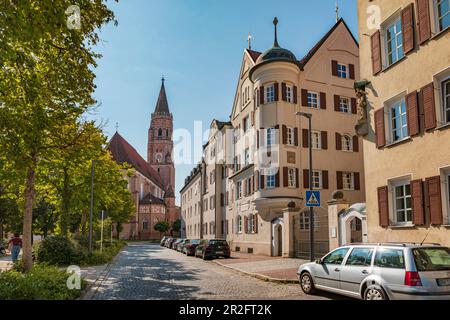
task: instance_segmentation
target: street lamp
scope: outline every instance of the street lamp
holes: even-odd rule
[[[309,190],[313,192],[313,175],[312,152],[312,114],[308,113],[301,112],[297,112],[296,115],[304,117],[308,119],[309,131],[308,137],[309,143]],[[314,254],[314,210],[311,205],[309,214],[310,226],[310,261],[315,261]]]

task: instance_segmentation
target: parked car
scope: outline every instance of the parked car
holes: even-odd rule
[[[176,239],[172,237],[169,237],[165,243],[165,247],[170,248],[171,248],[172,244]]]
[[[184,239],[178,238],[176,238],[174,242],[172,244],[170,248],[174,250],[178,249],[177,248],[178,243],[179,243]]]
[[[230,248],[226,240],[218,239],[213,239],[209,240],[202,240],[197,246],[195,250],[195,257],[202,257],[204,260],[212,258],[216,258],[220,257],[229,258],[230,256]]]
[[[195,254],[195,250],[198,245],[199,244],[201,240],[197,239],[192,239],[194,240],[190,240],[186,243],[185,244],[183,249],[183,253],[187,255],[188,256],[194,256]]]
[[[177,250],[179,252],[183,252],[183,251],[185,244],[189,242],[191,240],[187,239],[182,239],[177,245],[176,251]]]
[[[160,242],[160,246],[165,246],[165,242],[167,241],[169,237],[168,236],[164,236],[161,240]]]
[[[436,244],[392,243],[383,243],[381,244],[361,244],[344,246],[332,251],[322,258],[314,262],[304,264],[300,266],[297,273],[302,290],[307,294],[312,294],[318,289],[366,300],[411,299],[450,299],[450,249]]]

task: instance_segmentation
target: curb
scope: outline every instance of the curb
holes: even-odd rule
[[[274,278],[256,273],[249,272],[236,268],[230,266],[222,263],[216,260],[211,261],[221,266],[238,272],[264,281],[283,284],[298,284],[298,279],[284,279]]]

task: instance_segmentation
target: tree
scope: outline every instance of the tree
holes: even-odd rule
[[[175,220],[172,224],[172,231],[177,232],[179,232],[181,228],[181,221],[182,220],[179,219]]]
[[[160,238],[164,232],[165,233],[169,230],[170,226],[169,222],[164,220],[165,221],[161,221],[157,222],[154,226],[154,229],[160,233]]]
[[[35,204],[36,188],[36,174],[42,160],[46,158],[57,157],[58,153],[74,143],[71,139],[66,141],[67,135],[59,135],[68,126],[73,125],[87,109],[96,103],[92,96],[95,89],[93,68],[96,67],[96,59],[102,57],[92,50],[99,41],[98,30],[104,24],[114,20],[114,13],[106,7],[106,1],[80,0],[76,2],[82,10],[80,28],[68,28],[66,10],[74,3],[70,0],[3,0],[0,17],[0,58],[1,62],[0,77],[0,148],[6,157],[24,178],[23,183],[23,259],[25,271],[33,267],[32,254],[32,211]]]

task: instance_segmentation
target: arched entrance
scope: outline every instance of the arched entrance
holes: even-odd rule
[[[354,217],[350,222],[350,239],[351,243],[361,243],[363,239],[362,236],[363,236],[362,231],[362,220],[357,217]]]
[[[366,209],[365,204],[353,204],[348,210],[342,211],[339,215],[339,242],[340,246],[352,243],[364,243],[368,241],[367,232]]]
[[[282,256],[283,250],[283,226],[284,228],[283,219],[279,218],[272,221],[272,256]]]

